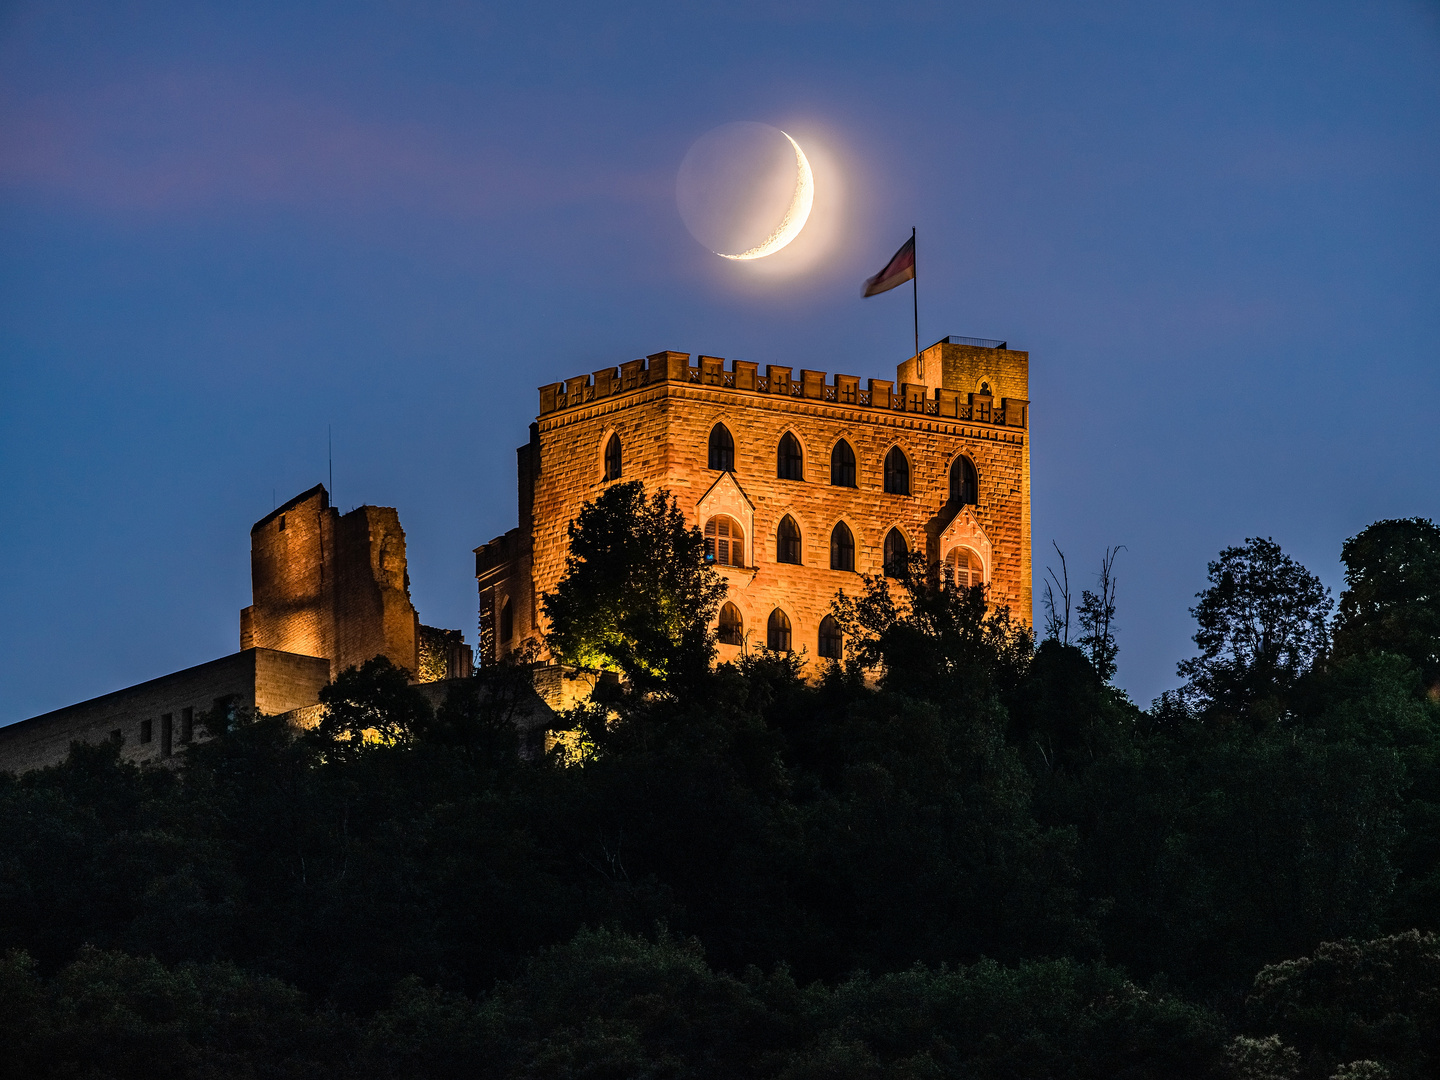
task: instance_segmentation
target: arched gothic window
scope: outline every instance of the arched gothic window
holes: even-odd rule
[[[514,635],[514,622],[513,609],[510,598],[507,596],[502,598],[499,621],[499,639],[502,644],[508,644]]]
[[[777,529],[777,561],[781,563],[800,564],[802,560],[801,555],[801,534],[797,524],[790,515],[785,515],[781,520]]]
[[[723,424],[717,423],[711,431],[709,439],[708,465],[711,470],[734,471],[734,442],[730,432]]]
[[[826,615],[820,623],[818,641],[818,655],[824,658],[841,659],[843,655],[843,636],[838,623],[831,615]]]
[[[844,522],[839,522],[832,531],[830,546],[830,565],[832,570],[854,571],[854,540],[853,535],[848,527]]]
[[[884,463],[884,490],[888,493],[906,495],[910,494],[910,472],[908,460],[902,450],[897,445],[887,453]]]
[[[717,640],[721,643],[740,646],[743,642],[743,619],[737,607],[733,603],[727,602],[722,605],[719,614],[719,618]]]
[[[792,647],[791,642],[791,622],[787,615],[780,609],[776,608],[770,614],[767,624],[767,647],[775,651],[790,652]]]
[[[984,574],[983,563],[974,551],[966,547],[956,547],[947,555],[947,562],[953,571],[956,586],[962,588],[970,588],[984,584]]]
[[[854,451],[844,439],[837,443],[832,452],[830,485],[837,486],[856,487],[856,461]]]
[[[617,434],[612,434],[607,443],[604,458],[604,480],[609,481],[619,479],[622,474],[622,453],[621,442]]]
[[[744,556],[745,542],[744,534],[740,524],[730,517],[719,515],[707,520],[704,530],[706,560],[711,563],[741,567],[745,566]]]
[[[952,465],[950,472],[950,501],[958,506],[969,505],[978,505],[978,479],[974,465],[968,457],[960,456]]]
[[[777,478],[800,481],[804,479],[803,470],[803,454],[799,443],[792,433],[787,432],[782,437],[777,448]]]
[[[884,572],[887,577],[902,577],[908,569],[908,558],[909,554],[908,545],[904,536],[898,529],[891,529],[886,535],[884,543]]]

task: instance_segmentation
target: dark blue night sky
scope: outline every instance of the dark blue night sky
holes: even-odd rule
[[[1440,514],[1440,7],[1429,3],[1007,3],[364,4],[4,4],[0,21],[0,724],[232,652],[249,592],[248,527],[280,501],[327,478],[326,427],[334,428],[334,501],[396,505],[408,534],[413,596],[424,622],[476,632],[472,547],[515,525],[514,447],[525,439],[539,385],[667,348],[885,378],[911,351],[909,288],[862,302],[859,285],[918,227],[922,341],[953,334],[1000,338],[1031,353],[1036,578],[1057,540],[1085,585],[1105,546],[1119,544],[1119,681],[1141,705],[1176,683],[1174,663],[1191,652],[1189,607],[1220,547],[1269,535],[1338,590],[1340,542],[1376,518]],[[715,258],[686,233],[673,198],[676,169],[695,138],[732,119],[779,125],[829,162],[831,246],[805,269],[771,274]]]

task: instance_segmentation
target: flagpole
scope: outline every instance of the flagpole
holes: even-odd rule
[[[915,354],[917,361],[917,378],[918,376],[918,360],[920,355],[918,329],[918,251],[915,246],[916,236],[916,229],[912,226],[912,249],[914,261],[912,265],[912,297],[914,313],[914,324]]]

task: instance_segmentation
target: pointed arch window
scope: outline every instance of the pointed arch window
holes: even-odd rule
[[[900,447],[895,446],[887,453],[884,463],[884,490],[888,493],[906,495],[910,494],[910,470],[908,460]]]
[[[906,573],[908,566],[909,548],[903,533],[897,529],[892,529],[887,533],[884,543],[884,574],[889,577],[899,578]]]
[[[832,486],[856,487],[856,461],[854,452],[848,442],[842,439],[836,445],[832,451],[831,470],[831,476],[830,481]]]
[[[791,640],[792,636],[791,623],[789,617],[781,609],[777,608],[771,612],[767,622],[767,647],[773,651],[790,652],[792,648]]]
[[[704,532],[706,561],[714,564],[741,567],[745,566],[744,556],[745,544],[744,533],[739,523],[728,516],[719,515],[709,519],[705,525]]]
[[[606,445],[604,457],[604,480],[609,481],[621,478],[622,472],[622,447],[618,434],[612,434]]]
[[[501,644],[508,644],[514,635],[514,623],[513,608],[509,596],[502,598],[499,621],[499,636]]]
[[[709,437],[708,466],[711,470],[734,471],[734,442],[731,434],[723,423],[717,423],[712,429]]]
[[[984,571],[983,564],[976,552],[966,547],[957,547],[949,553],[946,560],[953,573],[956,586],[960,588],[971,588],[984,584]]]
[[[802,561],[801,534],[797,524],[789,514],[783,516],[777,529],[777,562],[800,565]]]
[[[974,465],[968,457],[960,456],[952,465],[950,472],[950,501],[958,506],[971,505],[978,505],[978,478]]]
[[[741,645],[743,641],[743,619],[739,610],[733,603],[727,602],[722,605],[719,614],[717,639],[720,643],[732,645]]]
[[[826,615],[820,624],[818,639],[818,655],[825,658],[840,660],[843,655],[843,635],[837,621],[830,615]]]
[[[832,531],[830,546],[830,565],[832,570],[853,571],[855,550],[853,534],[844,522],[839,522]]]
[[[803,455],[799,442],[792,433],[786,432],[780,440],[777,450],[777,478],[782,479],[800,481],[804,480],[803,469]]]

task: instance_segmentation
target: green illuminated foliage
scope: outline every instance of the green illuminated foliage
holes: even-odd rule
[[[570,547],[564,574],[554,591],[541,601],[550,626],[545,639],[551,653],[572,666],[618,670],[640,694],[665,687],[679,680],[699,678],[709,667],[714,657],[714,636],[710,625],[727,588],[722,578],[705,563],[703,535],[688,525],[670,493],[658,489],[648,499],[640,482],[614,484],[593,502],[586,504],[569,527]]]

